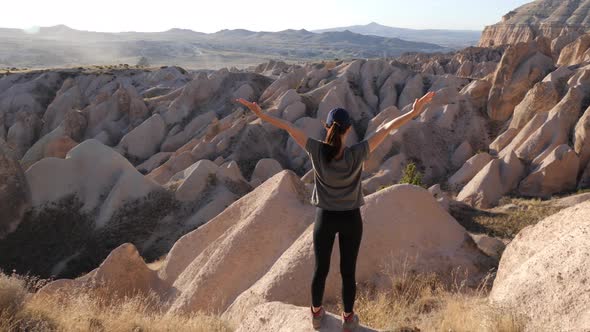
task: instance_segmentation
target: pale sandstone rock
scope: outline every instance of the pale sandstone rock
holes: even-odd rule
[[[468,141],[464,141],[453,153],[451,160],[453,167],[458,168],[462,166],[468,159],[472,157],[474,153],[473,149],[471,145]]]
[[[561,66],[568,66],[581,63],[590,60],[590,34],[585,34],[580,37],[574,41],[563,48],[558,59],[557,64]]]
[[[552,40],[551,45],[552,54],[554,59],[558,62],[561,53],[564,47],[577,40],[581,36],[580,32],[576,31],[572,31],[562,35]]]
[[[176,151],[189,141],[195,136],[204,131],[207,126],[218,118],[215,112],[211,111],[197,116],[193,119],[181,130],[175,133],[171,130],[168,135],[164,140],[161,146],[160,150],[166,152],[171,152]]]
[[[535,113],[544,112],[548,112],[559,102],[560,96],[555,86],[555,83],[550,81],[548,82],[543,81],[538,83],[530,90],[529,90],[524,98],[515,108],[512,120],[510,124],[510,128],[514,128],[521,129],[532,119]]]
[[[495,259],[500,260],[502,254],[506,246],[502,241],[496,238],[492,237],[482,234],[470,234],[480,250],[481,250],[487,255]]]
[[[279,99],[277,108],[279,113],[282,113],[288,106],[297,102],[301,102],[301,98],[299,94],[293,89],[288,89]]]
[[[165,162],[172,156],[172,152],[159,152],[150,157],[150,158],[141,164],[136,167],[136,168],[140,173],[145,174],[149,173],[154,169],[160,166]]]
[[[59,158],[65,158],[68,152],[73,148],[79,144],[68,136],[61,136],[51,141],[44,147],[43,154],[42,158],[54,157]]]
[[[1,138],[0,141],[0,214],[3,218],[0,218],[0,239],[4,238],[7,234],[13,232],[17,227],[25,213],[29,208],[31,204],[31,195],[28,183],[23,170],[13,152]]]
[[[61,199],[70,195],[75,195],[83,204],[82,210],[88,212],[98,209],[97,225],[104,225],[110,218],[114,212],[128,202],[145,197],[150,193],[160,188],[157,184],[145,178],[122,156],[110,148],[95,140],[87,140],[78,145],[67,154],[66,159],[46,158],[32,165],[25,174],[31,189],[33,207],[39,209],[48,203],[57,202]],[[106,194],[106,199],[101,195]]]
[[[482,259],[487,259],[473,246],[467,245],[468,241],[472,241],[464,230],[437,202],[427,190],[409,185],[397,185],[366,197],[366,204],[361,209],[363,220],[363,237],[356,269],[356,279],[359,284],[367,282],[375,285],[379,288],[387,286],[387,274],[400,272],[404,261],[408,264],[405,268],[419,272],[440,272],[445,274],[452,269],[459,266],[470,271],[469,276],[479,274],[479,267],[474,266]],[[313,243],[313,225],[310,225],[258,281],[240,295],[223,315],[231,321],[240,321],[248,315],[249,308],[263,302],[278,301],[301,306],[309,305],[309,281],[314,268]],[[327,278],[324,300],[335,300],[340,293],[340,276],[337,272],[339,264],[339,248],[336,240],[333,250],[334,255],[331,261],[330,273]]]
[[[538,197],[550,198],[552,194],[573,190],[576,186],[579,164],[579,158],[573,150],[568,145],[564,144],[556,147],[541,163],[538,167],[531,172],[520,184],[518,190],[522,195]]]
[[[285,108],[282,114],[282,118],[290,122],[294,122],[305,115],[306,113],[306,108],[305,104],[299,101],[292,104],[291,104]]]
[[[523,175],[525,170],[522,163],[514,153],[502,159],[495,159],[490,162],[472,179],[469,182],[461,191],[457,197],[457,200],[479,208],[490,208],[495,206],[502,196],[515,189]]]
[[[391,157],[382,164],[379,170],[374,173],[371,177],[362,181],[362,186],[364,194],[371,194],[376,192],[381,189],[398,183],[402,176],[403,171],[407,163],[407,158],[405,154],[401,153]]]
[[[84,131],[86,128],[86,120],[82,113],[74,110],[70,110],[62,115],[62,123],[56,128],[38,140],[25,154],[22,159],[23,166],[27,168],[34,163],[45,157],[55,157],[64,158],[68,151],[76,145],[78,141],[82,139]]]
[[[470,97],[472,101],[474,106],[478,108],[481,108],[486,105],[490,89],[492,88],[492,84],[486,80],[474,80],[474,81],[465,86],[460,92],[461,95],[468,96]]]
[[[450,205],[452,199],[448,193],[442,190],[440,183],[430,187],[428,190],[442,207],[447,211],[449,211]]]
[[[584,113],[577,123],[575,129],[574,142],[574,146],[575,152],[579,155],[580,159],[580,169],[584,169],[590,160],[590,106]]]
[[[472,157],[454,174],[449,178],[448,182],[451,187],[456,190],[460,189],[475,177],[489,162],[493,160],[493,157],[487,153],[483,152],[485,153],[480,153]]]
[[[398,105],[397,106],[401,109],[408,105],[410,105],[418,98],[422,97],[424,90],[424,77],[420,74],[418,74],[413,77],[407,80],[406,84],[404,88],[399,97]]]
[[[134,87],[121,84],[114,94],[104,91],[102,96],[97,96],[95,100],[82,111],[87,118],[88,124],[85,134],[85,138],[89,138],[94,137],[104,131],[108,134],[109,139],[108,143],[115,144],[119,142],[124,133],[138,126],[149,116],[149,112],[143,100],[138,94]]]
[[[124,136],[118,146],[118,149],[125,155],[137,160],[144,160],[158,152],[161,144],[165,136],[167,131],[165,122],[159,114],[155,114],[140,125]]]
[[[512,115],[515,106],[520,103],[527,92],[535,83],[543,79],[550,72],[554,70],[553,61],[550,56],[550,51],[546,40],[541,39],[537,41],[526,43],[520,43],[509,47],[505,52],[501,60],[493,77],[492,86],[488,100],[488,115],[494,120],[505,121]]]
[[[579,32],[584,32],[589,28],[590,24],[587,18],[587,11],[590,4],[587,0],[577,1],[572,2],[566,1],[539,0],[539,1],[530,2],[511,11],[502,17],[502,21],[494,25],[488,26],[484,29],[479,45],[484,47],[530,41],[538,37],[545,37],[552,40],[560,36],[569,34],[574,31]]]
[[[223,81],[228,75],[228,73],[217,72],[208,76],[204,74],[198,76],[190,82],[183,88],[182,92],[170,105],[167,111],[162,115],[164,120],[167,125],[176,124],[180,122],[188,116],[198,104],[210,99],[219,89]]]
[[[72,78],[68,78],[64,82],[53,101],[49,105],[43,116],[43,125],[42,134],[47,134],[59,126],[63,120],[66,112],[83,108],[86,102],[78,85]]]
[[[590,203],[586,202],[567,209],[547,218],[535,225],[523,229],[507,247],[502,257],[490,296],[491,300],[502,305],[511,306],[529,318],[526,331],[555,331],[559,330],[576,331],[584,331],[590,324],[590,290],[587,285],[590,274],[590,265],[587,264],[590,245],[588,238],[590,231],[590,220],[588,216],[590,209]]]
[[[255,92],[253,88],[248,84],[246,83],[242,85],[234,92],[234,97],[237,98],[243,98],[247,100],[250,100],[254,98]]]
[[[12,126],[8,130],[6,137],[6,141],[15,151],[17,158],[22,158],[26,152],[34,143],[41,129],[41,120],[34,114],[30,112],[19,112],[16,116],[16,120]]]
[[[260,181],[262,183],[276,174],[282,171],[283,169],[280,163],[274,159],[270,158],[265,158],[258,161],[255,167],[251,177],[251,181],[256,180]]]
[[[287,74],[283,77],[274,81],[271,85],[267,87],[262,94],[260,100],[265,102],[265,101],[276,98],[284,93],[289,90],[297,88],[304,77],[306,71],[302,68],[298,68]]]
[[[310,224],[314,210],[303,196],[305,191],[299,179],[291,171],[283,171],[267,181],[252,192],[231,205],[228,209],[203,226],[181,238],[175,245],[170,252],[160,274],[166,280],[171,281],[180,294],[173,302],[171,311],[191,311],[208,308],[224,310],[241,292],[249,287],[270,268],[273,263]],[[282,227],[275,227],[278,221]]]
[[[168,288],[162,280],[158,278],[157,272],[149,269],[133,244],[125,243],[114,249],[98,268],[83,276],[74,280],[64,279],[57,280],[46,285],[35,294],[36,297],[45,296],[55,294],[66,294],[69,292],[81,291],[89,288],[97,290],[94,294],[104,300],[114,297],[122,298],[126,296],[143,295],[145,296],[151,293],[162,295],[164,290]]]
[[[518,134],[519,132],[520,131],[516,128],[509,128],[501,134],[491,143],[489,148],[492,153],[497,154],[509,145]]]
[[[195,161],[190,151],[186,151],[175,157],[172,157],[166,162],[149,173],[146,177],[160,184],[164,184],[169,181],[169,179],[177,173],[187,168],[195,162]]]
[[[295,306],[277,301],[258,305],[250,309],[251,311],[237,327],[236,332],[314,332],[311,323],[309,306]],[[322,323],[321,331],[332,332],[338,332],[342,331],[342,319],[339,312],[335,314],[327,312]],[[378,331],[362,325],[355,331],[362,332],[376,332]]]
[[[518,148],[514,150],[517,156],[521,159],[531,161],[535,167],[540,164],[542,160],[558,146],[567,143],[569,139],[569,133],[574,127],[581,113],[581,107],[584,96],[583,87],[577,86],[569,89],[566,95],[547,115],[546,121],[527,138]]]
[[[220,157],[217,157],[214,161],[215,164],[219,166],[225,162],[224,158],[222,156],[218,156]]]
[[[209,183],[209,176],[215,176],[219,166],[208,160],[201,160],[190,167],[171,178],[170,182],[181,181],[180,185],[177,189],[175,193],[176,198],[180,201],[188,202],[197,200],[199,197],[207,187]]]
[[[510,133],[508,129],[503,135],[499,136],[498,141],[498,148],[504,146],[498,154],[500,158],[506,157],[522,146],[545,122],[550,114],[546,113],[537,113],[516,135],[515,137],[510,140],[510,136],[514,135],[518,131],[515,129]]]
[[[590,193],[584,193],[561,198],[553,201],[550,203],[554,206],[566,208],[571,207],[573,206],[587,201],[590,200]]]

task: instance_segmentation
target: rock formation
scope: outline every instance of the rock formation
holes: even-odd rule
[[[526,331],[557,330],[582,331],[590,325],[590,291],[588,287],[589,266],[587,262],[590,249],[588,239],[590,232],[590,223],[588,217],[590,203],[586,202],[569,208],[521,231],[504,251],[490,297],[493,301],[516,308],[518,312],[525,314],[530,319]]]
[[[357,266],[357,283],[368,282],[379,287],[385,287],[388,273],[395,273],[403,268],[402,262],[409,264],[408,268],[415,271],[430,272],[438,272],[444,277],[453,266],[472,271],[468,274],[474,276],[482,272],[480,268],[487,264],[483,255],[470,244],[471,239],[464,230],[438,203],[428,191],[409,185],[397,185],[366,197],[367,203],[361,210],[364,222],[363,235]],[[278,301],[303,306],[309,303],[309,284],[314,264],[312,246],[313,227],[309,226],[274,263],[271,268],[233,302],[224,315],[229,319],[239,321],[248,314],[246,309],[263,302]],[[339,273],[331,273],[326,282],[325,299],[335,299],[340,292]],[[332,249],[335,253],[331,262],[331,271],[338,271],[339,257],[338,244]]]
[[[561,36],[575,32],[582,33],[587,32],[590,28],[590,20],[588,14],[588,10],[590,3],[588,0],[571,0],[565,1],[543,0],[539,0],[526,4],[504,15],[501,22],[485,28],[479,43],[479,46],[485,47],[512,44],[531,41],[538,37],[545,37],[552,40]]]
[[[14,150],[13,152],[1,138],[0,141],[0,183],[3,183],[0,187],[0,215],[2,216],[0,224],[0,240],[8,233],[14,231],[20,222],[31,203],[31,193],[23,171],[18,161],[16,160]]]

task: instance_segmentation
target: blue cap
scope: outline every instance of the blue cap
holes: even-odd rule
[[[333,123],[334,121],[344,129],[348,128],[351,124],[350,116],[346,110],[342,108],[333,108],[329,113],[327,117],[326,124],[327,126],[331,127]]]

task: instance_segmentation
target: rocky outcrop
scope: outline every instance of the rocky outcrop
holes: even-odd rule
[[[123,136],[125,132],[129,131],[141,124],[149,115],[147,107],[133,86],[120,85],[116,91],[111,95],[107,90],[98,94],[92,103],[86,107],[83,111],[87,118],[88,122],[88,126],[85,134],[85,138],[98,138],[104,144],[111,146],[117,144]]]
[[[544,37],[552,40],[561,36],[574,32],[584,32],[590,30],[590,20],[588,14],[588,10],[590,3],[588,0],[563,1],[543,0],[538,0],[531,3],[526,4],[504,15],[501,22],[485,28],[479,43],[479,46],[485,47],[531,41],[538,37]]]
[[[173,284],[180,294],[173,302],[171,310],[186,311],[209,309],[224,310],[239,294],[249,287],[268,270],[273,263],[306,228],[311,223],[314,209],[306,201],[304,187],[298,178],[290,171],[282,171],[237,202],[203,226],[181,238],[174,246],[168,255],[160,274],[163,279]]]
[[[588,281],[590,277],[590,267],[587,263],[590,246],[588,239],[590,232],[590,220],[587,215],[590,211],[590,203],[586,202],[569,208],[547,218],[535,225],[523,229],[507,247],[502,257],[490,296],[492,301],[515,308],[519,312],[528,317],[527,331],[555,331],[559,330],[576,331],[584,331],[590,324],[590,291],[588,287]]]
[[[574,139],[574,149],[580,158],[580,169],[584,169],[590,160],[590,106],[584,113],[577,123],[575,128]]]
[[[65,158],[67,152],[76,145],[82,139],[86,126],[86,119],[81,112],[71,110],[62,115],[62,120],[61,124],[40,139],[26,152],[21,161],[25,169],[29,167],[36,162],[47,157],[54,157]]]
[[[3,218],[0,218],[0,240],[8,233],[14,231],[22,219],[25,213],[30,206],[31,202],[31,195],[29,187],[23,171],[19,163],[15,158],[15,154],[1,138],[0,141],[0,184],[0,214]]]
[[[463,165],[458,171],[449,178],[448,183],[453,190],[459,190],[476,176],[476,175],[494,158],[487,153],[481,153],[472,157],[468,160]]]
[[[553,194],[571,191],[576,188],[577,179],[579,164],[579,157],[569,146],[564,144],[556,147],[540,164],[537,168],[532,171],[520,184],[518,189],[521,194],[527,196],[550,198]]]
[[[160,145],[165,137],[167,129],[163,119],[159,114],[155,114],[146,120],[140,125],[124,136],[121,140],[117,148],[122,154],[132,160],[138,160],[142,161],[159,152]]]
[[[310,311],[308,306],[300,307],[284,303],[278,302],[265,303],[249,309],[250,313],[238,325],[236,332],[252,332],[250,331],[265,332],[287,331],[294,332],[310,332],[314,331],[311,325],[311,320],[309,319]],[[321,330],[327,332],[338,332],[342,331],[342,318],[337,314],[327,312],[322,322],[322,326]],[[356,331],[361,332],[376,332],[378,331],[361,325]]]
[[[58,202],[64,198],[73,195],[79,199],[83,205],[82,210],[86,212],[97,212],[96,225],[101,226],[106,224],[115,211],[126,203],[146,196],[160,188],[157,184],[145,178],[122,156],[110,148],[95,140],[86,140],[70,151],[65,159],[47,158],[36,163],[27,170],[26,177],[31,189],[33,209],[42,210],[46,205]]]
[[[561,66],[568,66],[590,61],[590,34],[585,34],[580,37],[574,41],[564,47],[561,51],[557,64]]]
[[[100,266],[89,273],[77,279],[61,279],[48,283],[34,295],[38,297],[55,294],[60,294],[64,295],[90,289],[96,290],[93,295],[98,297],[102,300],[107,300],[116,297],[120,298],[139,295],[148,296],[151,292],[159,295],[163,295],[163,291],[168,289],[166,285],[158,276],[157,272],[152,270],[147,266],[134,245],[129,243],[125,243],[114,249],[100,265]]]
[[[520,180],[524,174],[525,169],[523,164],[514,153],[501,159],[495,159],[488,163],[461,191],[457,197],[457,200],[479,208],[489,208],[493,207],[499,202],[500,198],[512,190],[516,188]]]
[[[262,183],[276,174],[283,170],[282,166],[277,160],[265,158],[260,160],[256,165],[252,174],[250,182],[254,187]]]
[[[366,204],[361,209],[363,220],[363,237],[356,269],[356,279],[358,283],[369,283],[380,289],[387,287],[388,273],[397,273],[402,269],[420,272],[438,272],[444,278],[454,266],[469,271],[470,277],[481,273],[480,268],[487,265],[485,256],[472,245],[472,241],[463,228],[445,211],[427,190],[409,185],[397,185],[366,197]],[[312,274],[314,264],[313,249],[313,226],[309,226],[258,280],[235,300],[223,315],[231,320],[240,321],[249,314],[248,308],[263,302],[278,301],[296,305],[305,306],[309,304],[309,278]],[[324,300],[335,300],[340,293],[340,277],[338,273],[330,273],[327,278]],[[335,242],[330,270],[337,271],[340,262],[338,244]]]
[[[539,39],[539,40],[523,43],[519,43],[508,47],[503,56],[492,79],[492,87],[488,99],[488,114],[492,120],[503,121],[509,119],[515,108],[522,100],[531,87],[537,82],[543,79],[549,72],[553,71],[554,67],[549,45],[547,39]]]

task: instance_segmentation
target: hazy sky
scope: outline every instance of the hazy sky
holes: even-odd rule
[[[383,25],[412,28],[468,29],[481,30],[484,26],[496,23],[507,12],[532,0],[308,0],[288,1],[266,0],[235,1],[225,0],[183,0],[98,0],[89,1],[79,0],[10,0],[2,4],[2,16],[0,27],[23,28],[64,24],[76,29],[107,32],[128,31],[163,31],[174,27],[189,29],[202,32],[214,32],[225,28],[230,29],[241,28],[257,31],[274,31],[305,28],[309,30],[369,23],[374,21]]]

